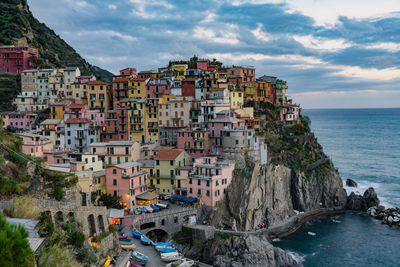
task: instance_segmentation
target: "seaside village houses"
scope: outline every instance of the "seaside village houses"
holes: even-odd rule
[[[264,164],[267,160],[267,148],[260,136],[260,119],[254,112],[254,105],[269,102],[280,107],[280,117],[283,124],[289,128],[299,122],[299,107],[286,99],[287,82],[276,77],[264,75],[257,78],[255,68],[247,66],[221,66],[218,62],[207,60],[170,62],[168,66],[153,70],[138,71],[134,68],[126,68],[113,77],[112,84],[101,81],[94,76],[84,76],[78,67],[68,66],[56,69],[33,69],[32,57],[39,57],[38,50],[28,47],[4,46],[0,48],[0,72],[18,73],[21,77],[21,91],[14,100],[15,110],[0,113],[1,127],[15,132],[22,138],[24,154],[45,159],[45,168],[55,172],[76,174],[79,190],[90,198],[91,194],[108,194],[119,197],[126,213],[133,213],[137,208],[157,203],[161,195],[176,196],[195,199],[198,204],[214,207],[219,205],[224,198],[228,187],[234,178],[235,158],[249,152]]]

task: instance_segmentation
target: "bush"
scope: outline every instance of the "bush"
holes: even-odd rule
[[[14,180],[9,180],[5,178],[1,173],[0,175],[0,195],[4,195],[13,194],[17,192],[17,182]]]
[[[23,226],[19,225],[9,225],[3,217],[0,212],[0,241],[1,263],[2,266],[34,266],[34,256],[27,239],[28,233]]]
[[[109,227],[109,232],[115,233],[119,231],[118,230],[117,226],[116,226],[112,224],[110,224]]]
[[[77,261],[73,258],[69,251],[67,247],[63,247],[56,244],[51,246],[51,247],[47,249],[43,249],[41,254],[39,258],[39,266],[47,267],[60,266],[60,263],[62,266],[71,267],[76,267],[80,266]]]
[[[25,196],[21,197],[18,197],[14,198],[13,202],[13,206],[11,212],[11,216],[17,218],[33,219],[37,219],[38,215],[38,214],[35,208],[35,204],[33,200],[29,197]]]
[[[63,198],[63,191],[61,187],[59,186],[55,186],[54,189],[54,196],[57,201],[61,201]]]
[[[52,221],[50,216],[49,216],[44,212],[43,212],[40,214],[38,226],[38,232],[41,237],[47,237],[53,234],[54,230],[54,225]]]

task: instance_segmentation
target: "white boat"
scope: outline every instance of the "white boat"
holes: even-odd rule
[[[148,257],[141,253],[137,251],[133,251],[130,259],[132,261],[139,264],[144,265],[147,263],[148,259]]]
[[[149,206],[144,207],[146,208],[149,213],[153,213],[155,211]]]
[[[186,259],[180,259],[182,260],[175,261],[167,264],[166,267],[190,267],[194,265],[196,263],[192,260]]]
[[[310,232],[308,232],[308,235],[312,236],[316,236],[316,233]]]
[[[161,260],[165,262],[169,262],[176,261],[182,258],[184,256],[177,252],[172,252],[170,253],[164,253],[159,256],[161,256]]]

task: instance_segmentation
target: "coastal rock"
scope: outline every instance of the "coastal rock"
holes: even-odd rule
[[[283,250],[272,246],[268,241],[265,236],[257,236],[249,235],[241,237],[233,236],[226,239],[220,238],[215,240],[211,248],[211,253],[215,258],[213,266],[225,266],[223,267],[234,266],[300,266],[298,262]],[[236,256],[231,253],[228,253],[233,249],[238,252]]]
[[[348,196],[347,201],[346,208],[350,210],[357,211],[366,211],[371,207],[375,207],[379,205],[379,200],[375,191],[371,186],[370,188],[369,188],[365,191],[363,196],[359,195],[358,195],[353,192]]]
[[[351,179],[347,179],[346,181],[346,185],[350,187],[357,187],[358,185],[355,181]]]
[[[380,202],[378,197],[374,189],[375,188],[369,187],[364,193],[363,197],[366,203],[367,208],[374,206],[378,206]]]

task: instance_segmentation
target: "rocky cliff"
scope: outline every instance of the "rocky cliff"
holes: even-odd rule
[[[263,137],[268,146],[268,164],[262,165],[247,156],[244,164],[245,168],[236,169],[232,183],[228,188],[226,198],[217,211],[212,214],[212,224],[218,227],[236,230],[243,230],[254,229],[256,225],[264,223],[269,226],[283,222],[298,211],[308,211],[318,208],[345,207],[347,196],[338,172],[329,158],[324,154],[323,150],[310,130],[308,119],[304,116],[298,125],[289,128],[282,127],[278,118],[278,108],[269,105],[258,108],[257,112],[263,116],[264,128]]]

